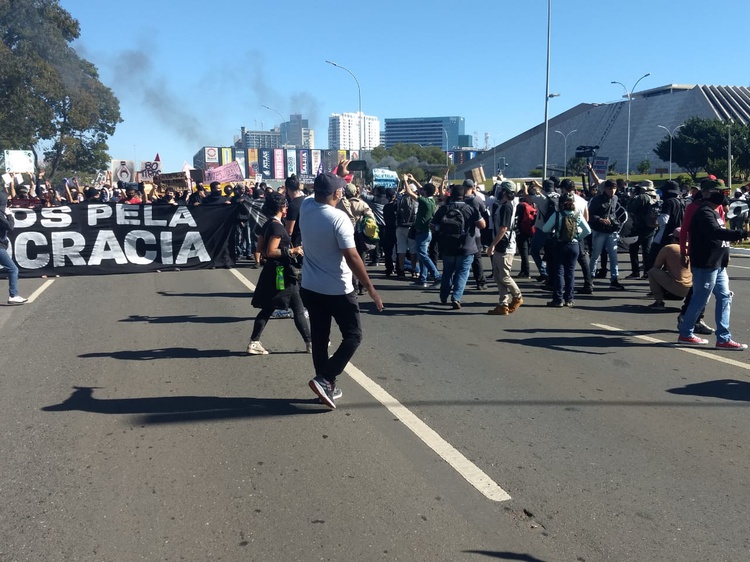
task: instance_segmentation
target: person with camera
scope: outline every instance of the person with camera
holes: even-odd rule
[[[601,253],[605,250],[609,258],[610,274],[610,288],[616,290],[622,290],[626,288],[618,281],[618,258],[617,247],[621,225],[617,217],[618,198],[616,194],[618,186],[614,180],[608,179],[604,183],[602,192],[590,200],[589,207],[590,226],[592,231],[592,248],[590,264],[591,277],[594,277]]]

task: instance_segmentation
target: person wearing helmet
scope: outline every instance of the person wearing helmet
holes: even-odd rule
[[[516,245],[514,223],[517,202],[515,198],[517,191],[516,184],[508,179],[495,186],[495,196],[497,200],[492,210],[494,237],[487,249],[487,255],[492,261],[493,276],[498,286],[499,304],[487,313],[493,315],[507,315],[516,311],[523,303],[522,294],[511,274]]]

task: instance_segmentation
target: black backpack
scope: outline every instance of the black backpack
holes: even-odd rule
[[[412,198],[406,195],[402,195],[402,196],[398,203],[397,214],[397,226],[412,226],[415,221],[417,213],[417,204]]]
[[[455,202],[447,204],[446,211],[441,220],[439,226],[439,243],[442,252],[448,255],[454,255],[458,253],[465,243],[467,232],[464,214],[461,209],[466,205],[461,202]]]

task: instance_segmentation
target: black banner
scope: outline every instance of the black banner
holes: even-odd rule
[[[9,235],[11,243],[9,249],[22,277],[46,275],[88,275],[134,273],[173,269],[196,269],[219,265],[233,265],[235,224],[240,205],[195,206],[151,205],[85,204],[37,209],[10,208],[15,218],[15,229]]]

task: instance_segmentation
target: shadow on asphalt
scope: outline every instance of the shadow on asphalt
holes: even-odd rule
[[[544,560],[527,554],[498,551],[474,550],[465,550],[464,553],[479,554],[492,558],[496,558],[501,560],[505,560],[525,562],[545,562]]]
[[[140,322],[152,324],[190,323],[219,324],[246,322],[247,318],[228,317],[224,316],[214,317],[205,317],[193,315],[156,316],[132,315],[118,321],[121,322]]]
[[[750,383],[743,381],[728,379],[716,380],[690,384],[683,387],[669,389],[666,391],[672,394],[717,398],[726,400],[743,401],[750,402]]]
[[[107,352],[97,352],[78,355],[82,358],[97,358],[108,357],[113,359],[135,361],[147,361],[161,359],[199,359],[229,357],[249,357],[245,351],[240,351],[224,349],[209,349],[203,350],[195,348],[172,347],[170,348],[163,348],[140,350],[127,350]],[[302,354],[304,351],[273,352],[274,355],[295,354]]]
[[[502,343],[513,344],[536,348],[542,348],[579,354],[603,355],[609,352],[602,351],[587,351],[587,348],[610,348],[614,347],[621,348],[666,347],[674,347],[673,343],[668,342],[660,343],[651,343],[633,340],[632,335],[648,335],[653,334],[653,330],[645,331],[630,331],[626,333],[620,333],[603,330],[539,329],[509,329],[505,332],[524,334],[522,339],[501,338],[495,341]],[[534,333],[550,334],[543,336],[533,336]]]
[[[133,425],[180,423],[210,421],[238,418],[253,418],[326,413],[332,410],[321,405],[317,399],[297,399],[201,396],[182,396],[112,399],[98,399],[93,396],[93,392],[97,387],[73,387],[74,391],[69,398],[62,403],[41,408],[44,412],[54,412],[77,411],[101,414],[142,414],[134,417]]]
[[[195,293],[180,293],[169,291],[158,291],[157,294],[169,297],[187,297],[192,298],[197,297],[220,298],[244,298],[242,297],[251,298],[253,293],[248,290],[247,291],[233,292],[217,292]]]

